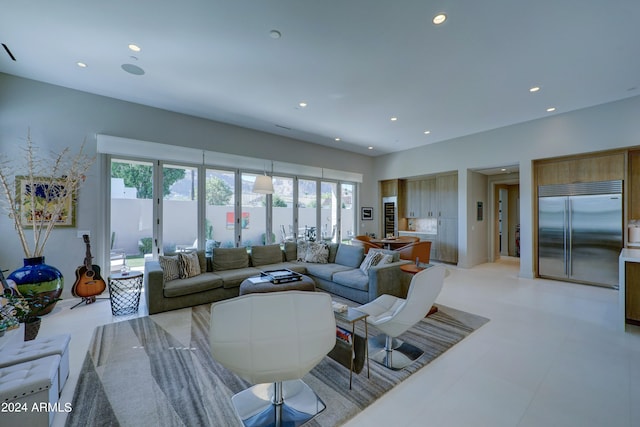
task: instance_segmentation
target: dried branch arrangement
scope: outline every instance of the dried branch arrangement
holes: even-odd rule
[[[39,156],[38,148],[31,139],[30,133],[28,133],[24,149],[26,164],[22,165],[15,159],[8,158],[4,153],[0,153],[0,196],[0,205],[13,221],[26,258],[43,256],[44,248],[53,228],[58,224],[57,219],[61,217],[68,207],[69,197],[75,198],[77,191],[86,178],[85,174],[96,159],[84,154],[84,142],[77,154],[73,155],[68,147],[57,153],[52,152],[48,157]],[[27,217],[33,232],[32,241],[28,239],[24,229],[23,216]],[[16,188],[18,177],[25,191]]]

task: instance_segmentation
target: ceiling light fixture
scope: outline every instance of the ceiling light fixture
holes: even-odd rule
[[[269,34],[271,38],[275,39],[279,39],[281,37],[281,33],[277,30],[271,30]]]
[[[298,104],[301,108],[305,108],[308,104],[305,102],[301,102]]]
[[[391,117],[390,121],[391,120],[392,121],[396,121],[399,119],[396,117]]]
[[[77,62],[76,65],[81,68],[86,68],[87,66],[87,64],[83,62]]]
[[[373,150],[373,146],[369,146],[368,149],[369,150]]]
[[[435,15],[432,21],[434,25],[439,25],[445,22],[447,18],[446,14],[442,13],[438,13],[440,14]]]
[[[548,112],[552,112],[556,111],[556,108],[554,107],[550,107],[545,110]]]
[[[536,86],[529,88],[529,92],[534,93],[539,91],[540,89],[540,87]]]
[[[423,134],[427,135],[431,133],[431,131],[427,130],[423,132],[425,133]]]
[[[254,183],[253,192],[260,194],[273,194],[274,192],[272,177],[266,175],[266,169],[263,175],[258,175]],[[273,160],[271,163],[271,171],[273,175]]]
[[[341,141],[341,138],[337,137],[333,139],[337,142]]]
[[[138,52],[142,51],[141,50],[141,49],[138,45],[134,44],[129,44],[128,47],[131,51]]]

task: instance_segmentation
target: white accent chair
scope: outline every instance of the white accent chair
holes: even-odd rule
[[[245,426],[269,425],[274,426],[299,426],[324,410],[326,406],[310,388],[300,379],[321,361],[336,344],[336,325],[329,294],[303,291],[284,291],[280,292],[250,294],[211,304],[210,345],[213,358],[226,368],[255,385],[232,396],[232,402],[239,417]]]
[[[422,355],[424,351],[408,343],[395,339],[412,327],[425,317],[434,303],[442,288],[445,275],[445,268],[441,266],[432,266],[414,275],[410,284],[406,299],[384,294],[357,309],[368,314],[367,323],[381,330],[383,333],[368,340],[369,350],[369,358],[393,370],[403,369]]]

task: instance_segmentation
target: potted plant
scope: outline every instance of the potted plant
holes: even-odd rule
[[[0,206],[12,221],[24,253],[24,265],[10,274],[8,278],[15,281],[20,292],[24,294],[31,291],[48,296],[47,304],[49,312],[62,292],[64,282],[61,272],[54,267],[45,264],[44,255],[45,246],[54,227],[59,226],[75,226],[75,217],[74,208],[78,189],[85,179],[85,174],[95,160],[84,153],[82,144],[78,153],[74,155],[69,148],[42,157],[38,148],[27,133],[24,162],[20,162],[5,153],[0,153]],[[32,230],[32,237],[28,239],[26,229]]]
[[[41,322],[41,315],[46,312],[48,308],[57,302],[60,298],[43,295],[31,291],[23,295],[8,294],[3,296],[2,306],[0,309],[1,322],[6,325],[5,330],[20,323],[25,323],[25,330],[24,341],[33,340],[38,334]]]

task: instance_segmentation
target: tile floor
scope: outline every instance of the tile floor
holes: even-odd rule
[[[419,426],[423,425],[492,427],[507,426],[580,426],[632,427],[640,425],[640,328],[628,326],[626,332],[620,331],[616,323],[618,310],[618,293],[614,290],[547,280],[518,278],[518,259],[506,258],[496,263],[477,266],[471,269],[448,267],[449,273],[437,302],[490,318],[490,322],[394,389],[349,422],[347,427],[372,426]],[[102,300],[70,310],[75,301],[69,298],[60,302],[52,314],[47,316],[40,333],[47,336],[64,330],[72,334],[70,359],[71,372],[60,403],[71,402],[77,377],[95,326],[110,322],[125,320],[132,316],[111,316],[109,300]],[[65,413],[58,413],[54,420],[54,427],[64,426]],[[145,315],[146,308],[142,305],[138,315]],[[95,425],[87,419],[87,426]]]

